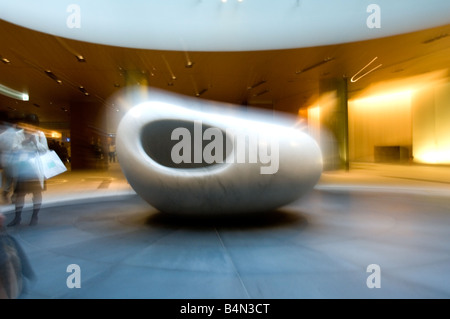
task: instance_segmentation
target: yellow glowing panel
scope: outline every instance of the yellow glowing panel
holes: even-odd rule
[[[447,81],[449,71],[450,70],[446,69],[439,70],[414,76],[400,78],[393,80],[382,81],[372,84],[367,88],[361,91],[356,95],[354,99],[365,99],[366,97],[383,96],[388,96],[392,94],[395,96],[398,93],[407,91],[411,90],[415,92],[434,83],[441,81]]]
[[[355,100],[350,100],[349,103],[353,103],[364,104],[368,107],[372,107],[373,106],[379,108],[386,104],[391,104],[407,100],[410,100],[414,90],[405,90],[403,91],[385,94],[375,95]]]
[[[315,121],[320,122],[320,106],[314,106],[316,107],[312,107],[308,108],[308,118],[311,120]]]
[[[318,141],[320,141],[320,117],[321,107],[319,106],[315,106],[313,107],[309,107],[308,110],[308,125],[310,134]]]
[[[425,151],[419,152],[415,154],[415,161],[423,163],[434,164],[450,164],[450,150],[431,150],[429,151]]]
[[[430,82],[427,86],[418,91],[413,98],[413,108],[414,120],[413,133],[414,137],[413,150],[414,161],[421,163],[434,164],[450,164],[450,111],[448,107],[450,100],[450,79],[445,80]]]
[[[350,100],[348,103],[349,125],[349,153],[351,160],[358,161],[375,161],[375,148],[378,146],[400,146],[409,147],[412,143],[411,110],[411,102],[413,91],[403,88],[403,90],[368,96],[357,99]]]

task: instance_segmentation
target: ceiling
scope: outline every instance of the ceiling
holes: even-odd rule
[[[372,0],[184,0],[159,1],[139,0],[128,1],[124,0],[79,0],[75,3],[71,0],[22,0],[18,1],[0,0],[0,19],[35,30],[65,38],[94,43],[134,48],[181,51],[240,51],[286,49],[344,43],[383,37],[435,27],[449,23],[450,2],[446,0],[377,0],[375,5]]]
[[[299,107],[306,106],[319,94],[319,82],[324,79],[345,77],[349,79],[375,58],[365,71],[382,65],[356,82],[348,82],[349,99],[362,90],[377,82],[414,76],[438,70],[447,70],[450,66],[450,24],[416,32],[370,40],[331,45],[294,49],[235,52],[213,52],[134,49],[97,44],[62,38],[28,29],[0,20],[0,57],[11,62],[0,64],[0,84],[29,94],[29,101],[20,101],[0,95],[0,110],[38,113],[43,125],[64,128],[68,127],[71,107],[87,102],[108,106],[108,110],[116,112],[109,99],[126,85],[126,74],[137,74],[147,77],[150,86],[190,96],[202,93],[199,98],[242,104],[261,106],[269,106],[273,109],[297,114]],[[45,74],[48,69],[60,80],[60,84]],[[294,97],[297,102],[287,106],[282,101]],[[79,62],[76,55],[82,55],[86,61]],[[88,95],[79,90],[80,86],[84,87]]]

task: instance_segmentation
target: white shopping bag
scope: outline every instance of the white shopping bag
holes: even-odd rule
[[[55,151],[51,150],[39,156],[41,157],[40,158],[42,165],[43,174],[46,180],[47,179],[48,179],[67,171],[67,168],[56,153]]]

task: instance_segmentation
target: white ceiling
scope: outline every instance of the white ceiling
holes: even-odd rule
[[[80,103],[108,104],[110,100],[125,84],[124,72],[135,72],[145,74],[151,86],[190,96],[204,91],[200,98],[239,104],[265,105],[284,112],[297,113],[298,109],[317,97],[320,80],[345,77],[350,78],[377,56],[372,66],[382,66],[353,84],[349,81],[349,99],[365,88],[381,81],[401,79],[439,70],[449,70],[450,61],[450,14],[446,23],[429,29],[360,41],[289,49],[234,51],[201,51],[128,48],[69,39],[33,30],[0,20],[0,57],[9,59],[10,63],[0,63],[0,83],[14,89],[27,92],[31,99],[27,102],[19,101],[0,95],[0,109],[37,113],[43,123],[64,126],[69,122],[70,109]],[[45,74],[44,70],[51,70],[63,83],[57,83]],[[319,30],[310,30],[309,33],[320,39],[327,37]],[[90,93],[87,97],[78,89],[81,85]],[[428,15],[427,20],[433,24],[440,20]],[[78,62],[76,55],[84,55],[86,62]],[[414,21],[409,21],[408,28],[418,28]],[[280,103],[295,97],[295,103]],[[408,16],[403,7],[397,14]],[[224,42],[223,38],[217,38],[209,42]],[[199,5],[210,1],[190,1]],[[76,1],[83,7],[88,1]],[[192,67],[186,67],[188,61],[194,62]],[[298,1],[302,5],[307,5],[308,1]],[[321,63],[328,58],[332,58],[328,63]],[[250,88],[260,82],[260,86]]]
[[[99,0],[94,1],[84,0],[22,0],[18,1],[0,0],[0,19],[35,30],[61,37],[94,43],[125,47],[158,50],[197,51],[243,51],[287,49],[337,44],[378,38],[425,29],[449,23],[450,1],[446,0],[347,0],[177,0],[164,1],[144,0],[123,1]],[[369,21],[374,18],[380,21],[376,28]]]

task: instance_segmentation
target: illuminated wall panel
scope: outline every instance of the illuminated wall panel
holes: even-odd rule
[[[320,113],[321,107],[319,106],[313,106],[307,109],[308,127],[310,135],[316,140],[320,144],[322,144],[321,140],[320,127]]]
[[[371,162],[375,161],[375,148],[386,147],[398,147],[406,150],[410,150],[412,145],[411,104],[411,98],[412,92],[407,90],[383,95],[378,95],[349,101],[349,135],[350,161],[360,161]],[[402,152],[402,160],[406,154]]]
[[[438,164],[450,164],[450,84],[448,80],[435,83],[419,90],[414,95],[412,100],[413,110],[413,151],[414,161],[419,163]]]

